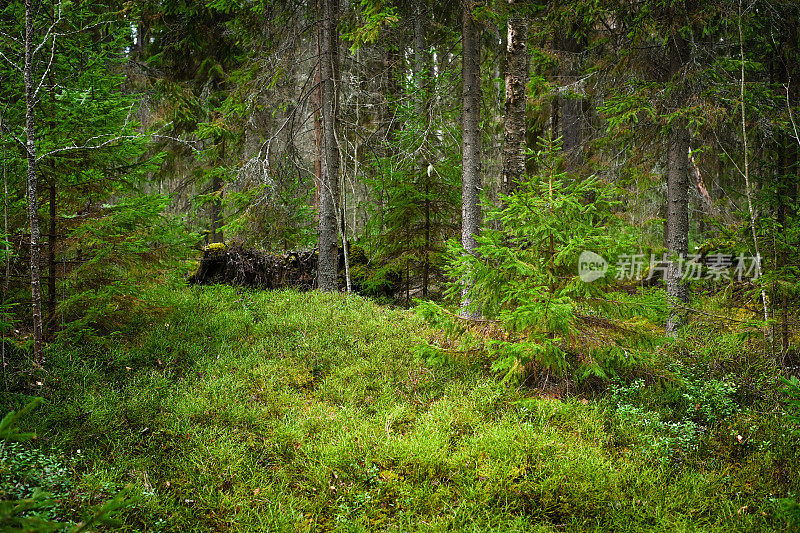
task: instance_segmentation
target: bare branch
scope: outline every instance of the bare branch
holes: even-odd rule
[[[44,82],[52,67],[53,61],[54,60],[57,34],[53,34],[52,43],[50,56],[47,67],[45,68],[35,89],[33,95],[34,100],[36,99],[39,92]]]
[[[0,52],[0,58],[4,59],[9,65],[15,69],[20,72],[23,72],[23,69],[9,58],[1,51]]]
[[[57,16],[56,18],[46,31],[44,36],[39,44],[33,51],[31,54],[31,58],[33,58],[47,42],[49,39],[51,34],[56,26],[61,22],[62,18],[62,2],[59,2],[57,9]],[[55,46],[56,35],[52,38]]]
[[[67,146],[55,149],[42,154],[38,155],[36,159],[38,161],[53,155],[74,151],[99,149],[110,145],[117,141],[128,139],[136,139],[143,138],[145,135],[137,134],[138,135],[115,136],[97,144],[88,144],[105,136],[96,136],[89,139],[82,145],[75,145]]]
[[[789,87],[790,89],[791,78],[788,83],[784,85],[786,92],[786,97],[787,109],[790,120],[793,127],[794,135],[795,140],[800,144],[800,138],[795,120],[792,111],[789,93],[790,94]]]

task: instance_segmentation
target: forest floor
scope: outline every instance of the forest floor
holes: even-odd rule
[[[33,442],[1,448],[0,473],[18,473],[28,467],[40,473],[36,482],[56,495],[58,503],[48,517],[78,521],[80,513],[129,486],[134,501],[120,515],[115,531],[577,531],[790,531],[792,526],[780,517],[781,498],[798,494],[798,437],[788,430],[779,402],[740,380],[743,374],[717,354],[713,375],[679,380],[635,377],[558,398],[502,383],[480,356],[433,363],[419,356],[416,347],[438,334],[412,312],[380,306],[359,297],[294,291],[258,292],[217,286],[202,288],[169,288],[148,296],[165,308],[133,334],[76,348],[51,348],[39,392],[47,401],[22,424],[39,435]],[[24,394],[6,392],[1,406],[7,410],[24,405]],[[694,359],[684,367],[699,369]]]

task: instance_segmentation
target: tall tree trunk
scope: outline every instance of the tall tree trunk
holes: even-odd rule
[[[561,104],[561,98],[558,90],[557,89],[552,99],[550,113],[550,127],[551,137],[555,139],[561,136],[560,118]],[[555,51],[559,48],[561,39],[559,35],[553,35],[552,47]],[[546,136],[543,135],[543,139],[546,140]]]
[[[338,36],[336,30],[338,15],[338,0],[322,0],[322,18],[319,31],[320,52],[319,57],[320,65],[323,135],[323,148],[321,191],[319,222],[318,281],[319,289],[325,291],[338,291],[337,277],[338,273],[337,208],[339,204],[339,153],[335,131],[338,109],[337,101],[336,64],[338,57]]]
[[[516,187],[525,172],[525,160],[523,151],[526,129],[525,113],[526,105],[526,89],[528,78],[528,57],[526,45],[527,37],[527,22],[525,18],[516,17],[508,19],[507,28],[507,42],[505,54],[506,58],[504,131],[502,153],[503,165],[501,177],[501,193],[510,194]],[[508,0],[513,4],[522,4],[525,0]]]
[[[425,247],[423,265],[423,279],[422,294],[423,298],[427,298],[429,294],[430,276],[430,257],[432,245],[431,210],[431,195],[430,181],[426,179],[424,192],[425,196],[424,206],[425,226]]]
[[[320,197],[322,174],[322,161],[323,157],[322,153],[323,145],[322,138],[323,134],[321,120],[321,115],[322,111],[321,106],[321,79],[320,68],[321,64],[318,60],[315,70],[314,88],[312,98],[313,108],[315,143],[314,176],[314,211],[318,223],[319,219]],[[317,38],[316,47],[317,56],[319,59],[320,49],[320,40]]]
[[[422,261],[422,297],[427,298],[429,291],[431,241],[431,196],[431,185],[432,173],[428,171],[429,162],[427,158],[430,146],[428,141],[429,127],[428,102],[431,60],[427,45],[428,7],[419,1],[416,5],[414,25],[414,77],[418,91],[415,103],[415,113],[420,119],[424,137],[421,147],[421,152],[417,164],[417,174],[423,181],[424,236],[425,240]]]
[[[777,216],[778,228],[777,235],[779,252],[776,258],[776,268],[781,271],[791,264],[790,252],[795,245],[786,225],[791,216],[796,215],[798,175],[798,142],[793,137],[793,128],[787,135],[779,140],[778,147],[780,158],[778,168],[779,177]],[[792,83],[796,67],[793,59],[797,51],[797,28],[793,25],[786,39],[787,46],[782,56],[777,60],[785,66],[778,75],[781,83],[786,89],[786,99],[789,110],[797,100],[797,83]],[[789,315],[789,295],[786,287],[780,287],[779,292],[781,305],[780,336],[781,347],[779,363],[783,367],[790,343]]]
[[[740,90],[741,114],[741,129],[743,144],[743,173],[745,181],[745,190],[748,207],[750,226],[756,257],[756,274],[760,276],[761,258],[759,242],[757,236],[756,221],[756,217],[752,199],[752,191],[749,168],[749,158],[746,119],[745,88],[745,66],[744,47],[742,27],[742,1],[740,0],[739,4],[738,21],[738,29],[740,45],[740,65],[741,69]],[[766,324],[769,319],[769,306],[766,292],[762,289],[761,294],[763,309],[763,318]],[[765,325],[765,335],[770,335],[768,326]]]
[[[56,206],[57,194],[55,178],[52,177],[49,187],[49,220],[48,253],[48,305],[47,328],[49,338],[52,338],[56,325],[56,283],[57,279],[56,268],[56,254],[55,250],[56,244],[57,223],[56,216],[57,210]]]
[[[582,100],[572,95],[559,98],[561,119],[562,141],[562,147],[567,167],[573,169],[582,163],[582,137],[581,133],[582,119]],[[561,49],[563,58],[561,70],[562,80],[568,84],[573,84],[577,81],[579,72],[577,57],[583,45],[579,39],[571,35],[567,35],[562,40]],[[574,91],[575,87],[569,87]]]
[[[416,87],[418,91],[418,96],[415,101],[415,113],[422,118],[426,118],[427,110],[427,105],[426,93],[424,90],[426,83],[426,76],[429,72],[429,66],[430,60],[427,48],[427,12],[426,7],[420,2],[416,4],[414,20],[414,62],[413,66],[414,70],[413,74]]]
[[[672,125],[668,138],[668,158],[665,239],[668,253],[671,257],[665,280],[670,311],[666,326],[666,333],[671,336],[676,335],[677,329],[684,321],[685,311],[682,309],[689,300],[688,284],[682,279],[681,267],[676,258],[688,255],[688,235],[689,225],[688,210],[689,164],[688,157],[690,141],[688,127],[683,119],[678,119]],[[668,41],[669,65],[672,83],[678,77],[683,66],[687,49],[685,41],[675,31]]]
[[[787,147],[785,174],[787,182],[785,186],[786,196],[789,206],[785,208],[792,216],[797,216],[798,194],[798,185],[800,181],[800,171],[798,145],[791,139],[787,139],[786,143]],[[783,287],[782,310],[783,317],[781,330],[782,350],[784,354],[789,350],[789,295],[787,289]],[[783,231],[784,241],[782,264],[788,266],[791,262],[788,251],[796,248],[797,243],[790,238],[791,232]],[[792,101],[797,103],[797,90],[792,89]]]
[[[27,169],[27,185],[28,215],[30,231],[30,258],[31,292],[34,347],[34,364],[40,366],[43,361],[43,333],[41,307],[40,239],[40,229],[38,217],[38,194],[35,131],[35,87],[33,79],[33,55],[34,43],[33,0],[25,0],[25,7],[24,78],[26,105],[26,133]]]
[[[783,271],[789,263],[789,258],[787,253],[788,241],[786,228],[787,222],[787,199],[791,198],[793,190],[790,178],[792,154],[789,149],[797,146],[793,143],[787,143],[786,139],[782,139],[777,148],[779,152],[779,160],[776,180],[779,185],[777,191],[777,211],[776,215],[777,231],[774,235],[776,254],[775,261],[777,270]],[[781,347],[779,361],[781,365],[789,346],[788,311],[788,296],[785,288],[780,288],[781,309],[780,332]],[[773,301],[777,301],[776,296],[776,284],[773,280]]]
[[[792,117],[792,110],[797,104],[800,99],[800,89],[798,89],[798,80],[800,80],[800,66],[796,60],[798,49],[798,25],[790,24],[785,38],[786,46],[782,62],[785,68],[782,76],[786,89],[786,102],[792,128],[783,141],[785,148],[784,191],[780,196],[784,211],[783,216],[784,220],[789,216],[796,217],[798,213],[798,196],[800,196],[800,153],[798,152],[800,139],[797,135],[796,122]],[[790,344],[789,321],[791,317],[789,311],[789,295],[787,287],[782,287],[781,316],[781,366],[785,366],[785,360]],[[788,266],[791,262],[790,252],[796,249],[797,243],[791,238],[791,232],[781,231],[784,240],[781,267]],[[786,20],[796,20],[800,10],[796,7],[790,12],[794,17]]]
[[[5,240],[4,251],[4,276],[2,286],[2,297],[0,300],[0,306],[5,306],[7,293],[10,280],[10,264],[11,250],[9,240],[8,209],[8,191],[7,170],[6,147],[3,136],[3,119],[2,110],[0,110],[0,142],[2,145],[2,174],[4,195],[3,204],[3,239]],[[5,384],[5,331],[3,328],[0,332],[0,364],[2,366],[3,384]]]
[[[214,171],[212,179],[212,189],[215,195],[210,207],[211,229],[211,242],[216,243],[224,242],[222,227],[223,223],[222,218],[222,211],[223,181],[221,176],[218,171],[224,163],[225,153],[225,140],[223,136],[221,142],[221,146],[219,155],[217,159],[218,168]]]
[[[462,121],[463,136],[462,171],[462,220],[461,243],[468,254],[476,249],[481,219],[479,200],[479,193],[481,186],[481,143],[479,126],[481,93],[480,80],[480,36],[478,27],[471,13],[471,0],[462,0],[462,60],[463,88]],[[470,313],[465,310],[470,303],[466,293],[472,280],[464,279],[465,286],[462,295],[462,314],[477,317],[477,312]]]

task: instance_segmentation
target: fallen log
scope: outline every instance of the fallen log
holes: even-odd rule
[[[227,245],[220,243],[213,243],[205,248],[196,272],[188,279],[189,283],[198,285],[225,284],[261,289],[273,289],[292,288],[304,291],[316,288],[317,262],[318,254],[316,250],[303,250],[290,252],[283,254],[270,254],[261,250],[246,249],[238,245]],[[354,245],[351,249],[350,263],[353,291],[364,296],[376,298],[394,299],[401,290],[402,275],[393,271],[379,273],[375,265],[370,263],[362,248]],[[339,286],[341,290],[345,287],[343,258],[340,249],[339,272]]]
[[[299,290],[310,290],[316,286],[317,251],[313,250],[294,251],[282,255],[272,254],[235,245],[229,246],[219,243],[214,243],[205,248],[197,270],[189,279],[190,284],[206,285],[218,283],[263,289],[295,288]]]

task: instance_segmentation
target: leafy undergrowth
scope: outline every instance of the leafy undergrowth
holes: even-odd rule
[[[60,516],[77,521],[81,508],[102,502],[129,485],[137,503],[125,511],[117,531],[594,531],[744,531],[791,530],[780,516],[780,500],[797,493],[797,443],[774,399],[744,397],[736,375],[707,380],[688,372],[682,382],[637,380],[608,387],[604,395],[549,400],[499,382],[483,361],[451,361],[432,366],[416,355],[415,347],[432,332],[410,312],[381,307],[359,297],[311,292],[249,292],[223,287],[176,288],[149,295],[171,310],[141,332],[118,341],[113,348],[51,349],[38,394],[47,398],[43,407],[23,421],[23,429],[37,431],[36,454],[12,456],[28,465],[53,465]],[[20,393],[4,395],[4,410],[18,408],[27,398]]]

